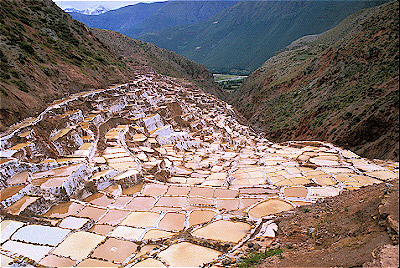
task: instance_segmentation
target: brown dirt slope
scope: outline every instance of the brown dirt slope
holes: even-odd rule
[[[204,65],[195,62],[166,49],[160,48],[153,44],[134,39],[114,31],[92,28],[91,27],[91,32],[112,50],[116,53],[123,56],[127,59],[129,65],[134,67],[146,65],[151,67],[159,73],[170,76],[179,78],[183,78],[200,86],[208,92],[221,97],[222,91],[217,90],[217,85],[214,81],[212,73],[208,71]]]
[[[85,25],[72,19],[70,15],[64,12],[51,0],[0,0],[0,131],[4,131],[8,126],[29,116],[33,116],[42,111],[47,104],[54,100],[79,91],[107,86],[111,84],[126,82],[135,75],[135,71],[145,71],[152,68],[162,73],[193,80],[204,81],[200,84],[209,92],[213,90],[212,74],[203,67],[178,55],[174,55],[155,46],[129,39],[132,44],[129,48],[132,54],[127,54],[120,50],[114,50],[106,45]],[[102,41],[113,39],[116,34],[111,32],[104,32]],[[106,34],[111,34],[107,39]]]
[[[29,0],[20,0],[14,1],[0,0],[0,98],[1,102],[0,113],[0,130],[26,117],[34,115],[42,110],[46,104],[54,100],[75,92],[90,88],[105,86],[109,84],[128,80],[131,72],[127,65],[120,60],[118,56],[103,46],[93,34],[89,31],[85,25],[72,19],[70,15],[66,14],[50,0],[39,1]]]
[[[251,125],[265,132],[269,138],[276,141],[291,140],[325,140],[350,149],[368,158],[393,159],[398,161],[399,157],[399,68],[399,3],[395,1],[381,6],[363,10],[347,18],[335,28],[319,35],[304,37],[296,41],[268,61],[260,68],[250,75],[240,89],[233,93],[231,100],[235,107],[249,119]]]
[[[387,221],[389,215],[398,221],[398,207],[392,202],[398,195],[398,180],[391,185],[385,184],[374,185],[352,191],[348,191],[336,197],[325,199],[313,205],[300,207],[293,212],[284,214],[276,221],[279,227],[276,240],[271,247],[280,247],[283,251],[282,256],[269,257],[260,267],[278,266],[283,267],[358,267],[362,266],[373,267],[383,263],[396,267],[398,263],[398,254],[394,254],[398,251],[398,233],[390,227]],[[389,203],[390,214],[382,213],[381,209],[384,203]]]

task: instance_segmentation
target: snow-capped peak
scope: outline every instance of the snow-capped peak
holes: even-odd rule
[[[84,10],[78,10],[74,8],[68,8],[64,9],[65,12],[70,13],[74,12],[87,15],[99,15],[109,11],[110,10],[100,5],[97,5],[90,8],[88,8]]]

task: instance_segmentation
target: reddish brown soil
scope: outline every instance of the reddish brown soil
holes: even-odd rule
[[[398,235],[388,227],[387,220],[388,214],[380,214],[380,208],[383,202],[390,205],[385,211],[398,222],[398,208],[395,201],[398,196],[398,181],[393,187],[384,183],[363,188],[359,190],[345,192],[339,196],[323,200],[313,205],[301,207],[278,218],[277,222],[279,227],[277,238],[272,247],[284,249],[281,257],[277,256],[269,258],[259,267],[275,266],[286,267],[295,267],[299,266],[306,267],[316,266],[321,267],[350,267],[361,266],[366,263],[374,261],[373,256],[381,255],[379,250],[386,245],[390,245],[391,254],[385,254],[391,258],[391,263],[396,263],[393,244],[398,244]],[[380,263],[389,263],[382,260]]]

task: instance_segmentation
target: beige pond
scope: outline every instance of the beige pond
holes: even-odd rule
[[[292,205],[284,201],[277,199],[270,199],[255,206],[248,211],[249,215],[255,218],[259,218],[270,215],[276,214],[285,211],[293,209]]]
[[[72,202],[71,201],[69,202],[61,203],[54,206],[50,208],[50,210],[46,212],[43,216],[48,217],[54,217],[63,218],[63,217],[76,214],[79,210],[83,208],[84,206],[78,203]]]
[[[190,191],[191,188],[189,187],[174,186],[170,186],[166,194],[169,195],[187,195]]]
[[[335,185],[336,183],[332,178],[328,177],[316,177],[318,178],[314,178],[314,181],[318,184],[322,186],[326,186]]]
[[[53,255],[48,255],[39,262],[39,264],[40,264],[47,267],[71,267],[75,265],[76,263],[76,261],[74,261],[68,258],[60,257]]]
[[[127,205],[126,204],[130,202],[133,198],[128,196],[120,196],[116,198],[114,202],[109,206],[119,208],[123,208]]]
[[[149,258],[135,264],[133,267],[165,267],[162,262],[156,260],[151,258]]]
[[[11,197],[17,193],[21,190],[27,186],[23,185],[17,185],[15,186],[11,186],[4,189],[0,191],[0,202],[1,202]]]
[[[77,214],[77,216],[82,217],[87,217],[92,219],[95,221],[99,220],[106,212],[108,210],[104,209],[95,207],[87,206]]]
[[[78,264],[76,267],[87,267],[85,268],[92,267],[118,267],[119,265],[110,262],[94,259],[89,259],[91,258],[87,259]]]
[[[326,159],[319,157],[314,157],[316,158],[311,158],[309,161],[314,164],[321,166],[335,166],[340,164],[338,162],[334,160]]]
[[[305,198],[307,196],[308,192],[307,188],[303,187],[288,187],[283,190],[285,197],[301,197]]]
[[[114,237],[120,237],[125,239],[134,240],[138,240],[143,233],[144,233],[145,229],[134,228],[125,226],[119,226],[113,230],[110,235]]]
[[[120,263],[124,262],[125,260],[137,250],[137,245],[132,242],[120,240],[113,238],[108,238],[105,243],[96,248],[92,256],[98,258],[107,260]]]
[[[393,173],[395,172],[387,171],[372,171],[374,172],[370,172],[366,173],[366,175],[374,177],[382,180],[386,180],[398,178],[398,174]]]
[[[152,197],[134,197],[126,206],[127,209],[136,210],[149,210],[154,204],[156,199]]]
[[[185,207],[188,201],[188,199],[187,197],[179,196],[165,196],[167,197],[162,197],[157,201],[156,206],[177,207]]]
[[[239,199],[220,199],[216,200],[216,205],[218,209],[222,209],[230,211],[235,210],[237,210],[239,207]]]
[[[263,199],[257,198],[241,198],[240,201],[239,209],[244,209],[249,207],[258,202],[262,200]]]
[[[159,227],[162,229],[170,231],[177,231],[182,230],[184,229],[185,215],[180,213],[175,213],[171,212],[166,214],[165,215],[161,221],[160,220]]]
[[[112,226],[107,225],[95,224],[89,231],[93,232],[97,234],[106,236],[114,227]]]
[[[291,181],[296,185],[305,185],[311,183],[311,180],[307,179],[303,177],[294,177],[296,178],[292,178]]]
[[[150,229],[152,230],[147,231],[143,238],[145,240],[154,239],[158,239],[172,236],[175,233],[160,230],[154,229]]]
[[[107,212],[107,214],[101,218],[98,223],[101,224],[117,225],[119,223],[129,214],[129,211],[120,210],[116,210],[112,209]]]
[[[219,256],[221,252],[215,250],[185,242],[180,242],[182,243],[175,244],[171,246],[165,250],[159,253],[159,257],[164,261],[170,266],[175,267],[196,267],[201,266],[206,263],[210,262]]]
[[[139,183],[141,184],[137,184],[128,188],[123,189],[122,192],[125,195],[132,195],[136,193],[141,191],[143,186],[143,184]]]
[[[147,184],[149,185],[145,185],[143,188],[142,194],[145,195],[156,196],[156,197],[165,193],[168,187],[167,185],[157,184]]]
[[[353,178],[357,180],[360,183],[365,186],[368,185],[376,184],[377,183],[381,183],[382,181],[366,176],[354,176]]]
[[[13,204],[9,207],[5,209],[6,212],[14,215],[18,215],[30,205],[40,198],[38,197],[25,196]]]
[[[29,174],[28,175],[28,171],[24,171],[22,172],[17,174],[8,179],[7,182],[10,185],[15,184],[19,184],[27,182]],[[10,188],[9,186],[8,188]]]
[[[224,181],[220,180],[208,180],[204,181],[202,184],[201,182],[201,186],[222,186],[224,183]]]
[[[74,233],[69,236],[57,247],[55,249],[52,253],[58,255],[66,257],[71,257],[72,259],[79,260],[84,258],[88,256],[88,255],[98,244],[104,240],[104,236],[97,235],[92,233],[79,231],[79,232]],[[83,240],[86,243],[82,243]]]
[[[212,198],[214,194],[214,190],[213,188],[199,187],[193,187],[190,192],[189,196],[198,196],[208,198]]]
[[[237,196],[238,192],[237,190],[223,189],[216,189],[214,193],[214,197],[217,198],[235,198]]]
[[[160,215],[159,213],[149,212],[132,212],[120,223],[123,225],[139,227],[143,227],[143,228],[147,227],[151,227],[155,225]]]
[[[189,223],[190,225],[191,226],[207,222],[208,222],[217,214],[213,211],[207,210],[195,210],[190,213]]]
[[[193,235],[198,237],[220,241],[238,243],[242,238],[246,236],[247,232],[252,228],[249,224],[241,222],[235,222],[223,220],[219,220],[199,229],[195,230],[193,233]]]

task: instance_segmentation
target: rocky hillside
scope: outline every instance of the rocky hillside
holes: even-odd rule
[[[122,56],[103,44],[85,25],[72,19],[70,15],[66,14],[50,0],[39,1],[29,0],[20,0],[16,1],[0,0],[0,97],[1,101],[0,114],[0,132],[8,126],[24,118],[37,114],[47,103],[72,93],[92,88],[96,88],[129,80],[135,74],[131,63]],[[192,65],[186,60],[182,58],[171,62],[171,57],[163,59],[159,53],[156,67],[157,71],[164,64],[170,69],[169,73],[183,77],[188,77],[192,74],[203,73],[207,71],[198,65]],[[135,55],[142,59],[140,63],[151,65],[155,60],[143,60],[152,58],[155,52],[151,50],[160,51],[154,46],[144,45],[147,49],[143,49],[143,43],[139,43],[140,48]],[[180,66],[181,61],[185,66]],[[187,69],[190,73],[186,74]]]
[[[307,139],[326,140],[351,149],[364,156],[372,158],[399,159],[399,121],[399,71],[398,67],[399,59],[399,23],[398,19],[399,5],[396,1],[381,6],[363,10],[349,17],[333,29],[316,36],[307,36],[296,41],[268,61],[248,78],[240,89],[232,95],[232,103],[249,119],[253,126],[266,132],[270,138],[279,141],[291,139]]]
[[[0,57],[1,61],[0,80],[0,89],[1,107],[0,112],[1,128],[16,122],[41,110],[46,103],[79,90],[102,86],[119,81],[128,80],[130,71],[127,66],[122,62],[116,54],[112,53],[100,43],[97,39],[82,23],[75,21],[60,9],[51,0],[41,1],[30,1],[26,0],[14,1],[1,0],[0,9]]]
[[[217,88],[212,75],[204,66],[177,54],[168,50],[160,48],[153,44],[134,39],[114,31],[91,28],[91,32],[103,43],[106,45],[116,53],[123,56],[127,61],[128,65],[135,69],[139,66],[150,66],[159,73],[169,76],[183,78],[194,83],[207,91],[217,95],[222,96],[223,92],[216,90]]]
[[[260,267],[388,267],[398,267],[399,263],[398,247],[398,180],[392,180],[391,183],[367,186],[355,191],[345,192],[339,196],[328,198],[309,206],[303,206],[281,216],[276,220],[278,227],[277,239],[272,243],[271,248],[280,248],[282,252],[281,256],[276,256],[266,259]]]

